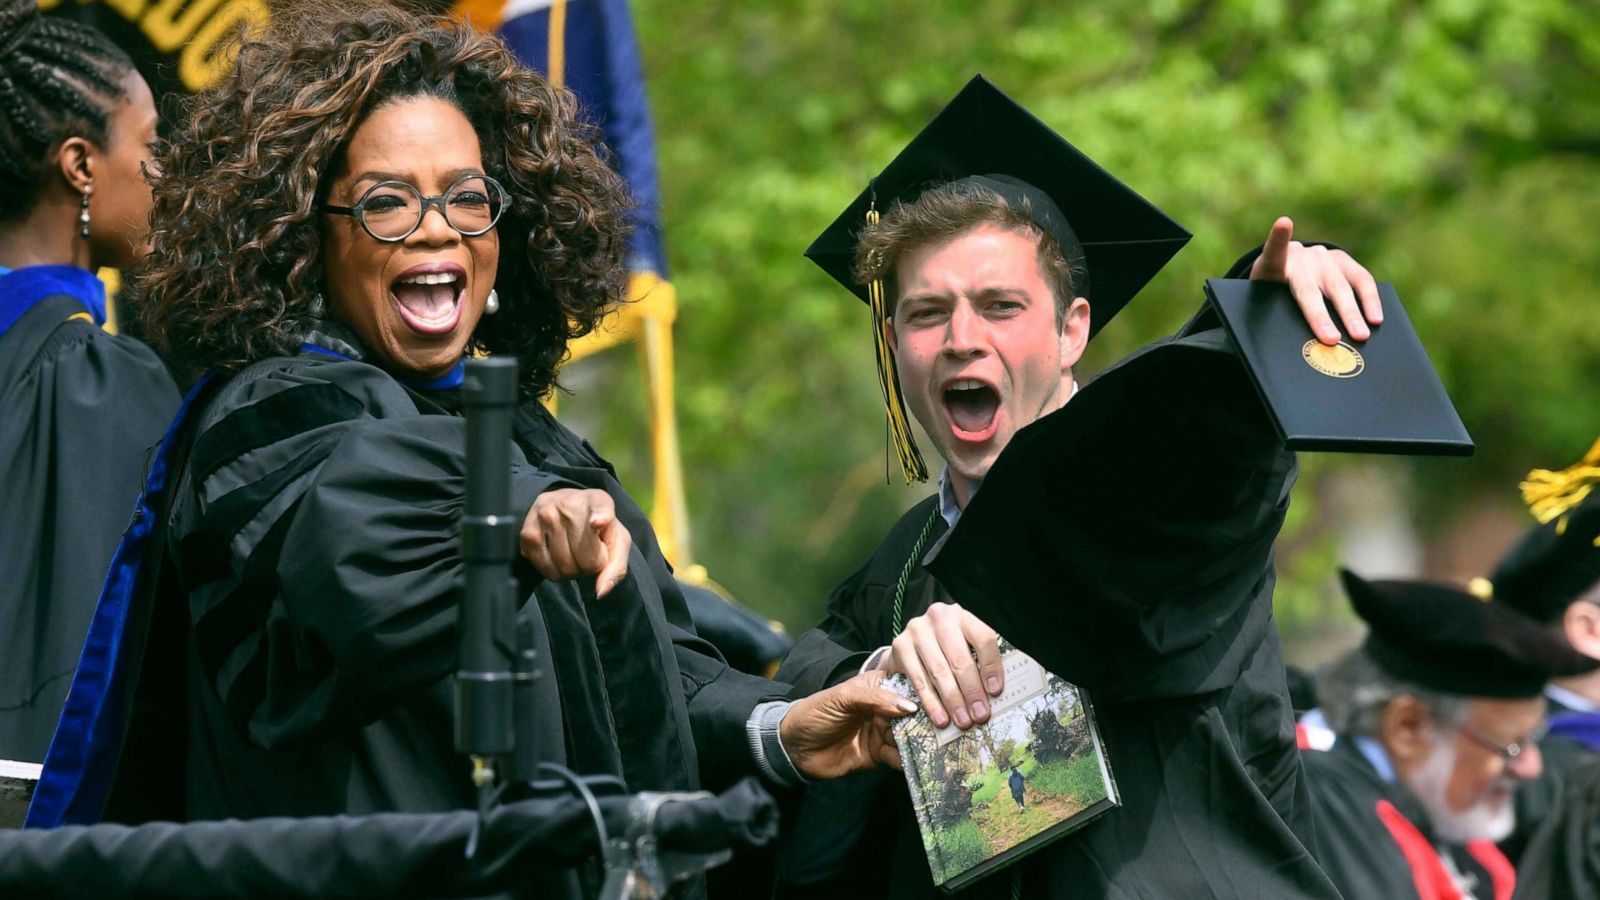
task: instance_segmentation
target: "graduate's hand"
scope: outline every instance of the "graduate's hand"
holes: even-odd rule
[[[527,513],[520,534],[520,551],[544,578],[555,581],[571,579],[586,575],[596,575],[596,598],[604,597],[626,576],[632,540],[626,528],[617,518],[613,500],[605,491],[594,489],[554,489],[540,494]]]
[[[1300,308],[1318,340],[1330,346],[1338,343],[1342,335],[1328,313],[1323,297],[1332,303],[1350,338],[1362,342],[1371,336],[1369,325],[1379,325],[1383,319],[1381,303],[1374,278],[1367,269],[1343,251],[1319,246],[1307,246],[1292,240],[1293,222],[1287,217],[1279,217],[1274,223],[1262,251],[1252,266],[1250,280],[1267,280],[1288,284]]]
[[[910,620],[879,663],[880,670],[905,673],[934,726],[944,728],[953,720],[962,730],[987,722],[991,714],[986,695],[998,696],[1004,689],[1004,676],[995,631],[971,613],[954,603],[933,603],[925,613]]]
[[[883,764],[899,769],[901,765],[899,752],[893,741],[890,721],[916,711],[915,703],[881,686],[884,673],[871,670],[794,703],[780,722],[779,738],[793,765],[809,779],[830,779]]]

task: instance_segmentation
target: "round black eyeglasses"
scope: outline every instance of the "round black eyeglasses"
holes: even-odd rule
[[[485,175],[468,175],[457,180],[440,196],[424,196],[414,185],[399,181],[382,181],[370,187],[353,206],[321,205],[322,212],[351,216],[375,239],[384,242],[402,242],[419,227],[428,209],[436,206],[452,229],[466,238],[485,234],[495,226],[509,202],[509,195],[495,179]]]

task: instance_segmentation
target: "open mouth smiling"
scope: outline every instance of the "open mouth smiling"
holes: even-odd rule
[[[391,298],[400,317],[411,330],[420,334],[434,336],[448,334],[454,330],[460,319],[461,298],[465,287],[465,271],[453,264],[439,265],[417,266],[404,273],[392,283],[390,288]]]

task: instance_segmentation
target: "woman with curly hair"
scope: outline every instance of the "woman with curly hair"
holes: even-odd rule
[[[136,497],[146,455],[179,404],[176,388],[155,354],[135,340],[102,331],[108,311],[104,288],[93,272],[100,266],[129,266],[143,250],[151,197],[141,172],[155,134],[156,114],[150,90],[127,56],[93,28],[41,16],[33,0],[0,1],[0,230],[0,475],[5,524],[0,531],[0,632],[12,640],[0,663],[0,758],[40,762],[49,744],[104,573]]]
[[[786,706],[787,687],[734,671],[698,637],[646,519],[593,448],[554,420],[535,400],[551,389],[568,340],[589,330],[623,290],[626,192],[576,121],[573,97],[518,64],[497,38],[383,6],[332,15],[305,11],[280,16],[275,31],[243,44],[231,79],[197,99],[159,160],[150,259],[136,285],[148,337],[182,373],[217,372],[188,415],[194,426],[180,448],[137,698],[107,816],[208,818],[454,809],[473,803],[469,772],[451,742],[464,457],[459,387],[466,352],[514,354],[521,362],[523,400],[514,428],[513,498],[524,514],[517,576],[545,666],[536,739],[543,759],[625,779],[631,790],[687,789],[760,771],[773,778],[835,775],[890,755],[881,717],[902,713],[897,697],[865,680]],[[182,677],[186,692],[149,688]]]

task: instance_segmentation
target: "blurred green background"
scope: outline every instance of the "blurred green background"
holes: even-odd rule
[[[1600,4],[1530,0],[1170,0],[1086,3],[784,1],[633,4],[660,145],[665,234],[680,301],[677,400],[696,558],[741,601],[801,631],[819,620],[828,590],[862,562],[897,515],[931,489],[886,481],[883,420],[875,386],[866,308],[800,256],[807,243],[974,73],[982,73],[1195,233],[1196,238],[1093,343],[1080,377],[1177,328],[1201,303],[1200,285],[1264,238],[1275,215],[1293,215],[1297,235],[1337,242],[1397,288],[1479,448],[1469,461],[1309,455],[1280,546],[1279,618],[1295,656],[1312,661],[1349,620],[1331,576],[1341,560],[1372,574],[1418,573],[1458,579],[1481,573],[1527,519],[1515,487],[1530,466],[1562,467],[1578,459],[1600,431]],[[571,367],[562,412],[592,434],[643,500],[651,488],[640,374],[632,353],[614,351]],[[1205,473],[1184,469],[1184,447],[1172,447],[1171,490]]]

